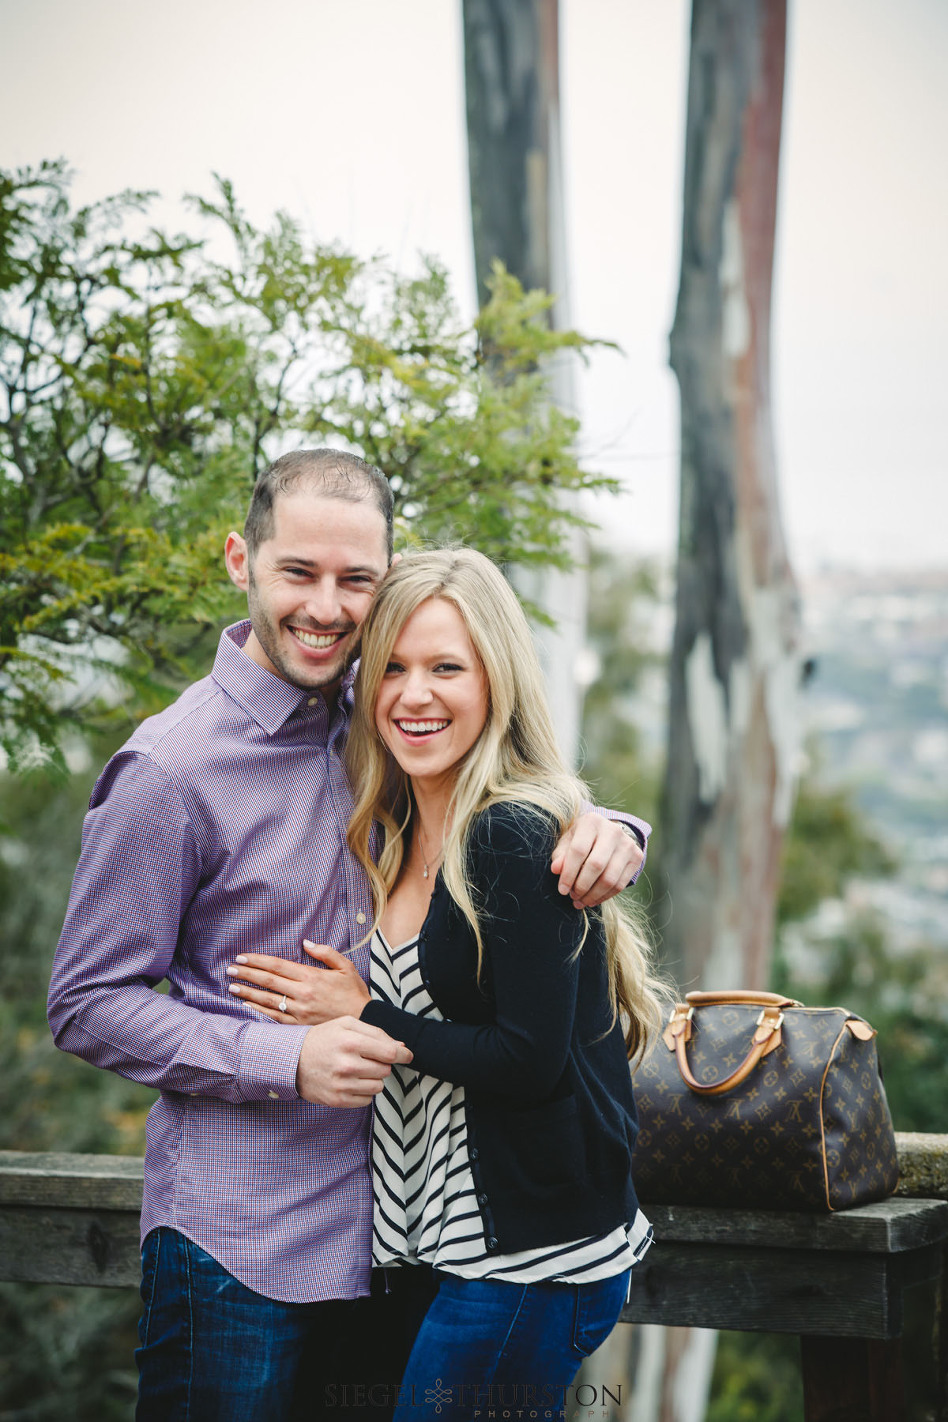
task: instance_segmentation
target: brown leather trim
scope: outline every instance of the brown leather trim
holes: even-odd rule
[[[687,1005],[696,1008],[701,1006],[731,1003],[745,1005],[774,1006],[782,1008],[804,1006],[799,1002],[780,995],[764,991],[736,989],[717,991],[694,991],[686,994]]]
[[[780,1044],[783,1016],[778,1000],[764,1007],[752,1039],[751,1046],[742,1063],[727,1077],[715,1083],[705,1084],[698,1082],[691,1072],[687,1059],[686,1044],[690,1031],[690,1018],[687,1022],[688,1034],[683,1030],[675,1031],[675,1022],[669,1023],[669,1030],[674,1036],[674,1046],[678,1068],[683,1080],[693,1092],[706,1096],[724,1094],[744,1081],[768,1050],[772,1050]]]
[[[820,1083],[819,1112],[821,1158],[823,1167],[824,1185],[824,1190],[827,1209],[831,1212],[835,1211],[830,1199],[829,1175],[825,1133],[825,1119],[823,1103],[826,1081],[841,1039],[849,1024],[844,1022],[830,1051],[827,1055],[827,1060]]]

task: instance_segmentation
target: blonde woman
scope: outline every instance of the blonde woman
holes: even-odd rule
[[[351,1015],[385,1030],[413,1051],[411,1067],[395,1067],[376,1103],[373,1151],[376,1264],[433,1264],[441,1283],[409,1359],[395,1419],[438,1412],[459,1420],[502,1400],[505,1406],[560,1406],[583,1357],[601,1343],[619,1318],[630,1271],[650,1244],[650,1227],[638,1208],[630,1169],[637,1123],[628,1063],[658,1023],[659,1004],[646,943],[615,900],[583,913],[558,893],[550,862],[553,847],[583,802],[584,789],[567,771],[558,752],[531,637],[516,597],[491,561],[468,549],[407,555],[386,578],[365,621],[355,714],[347,751],[351,783],[359,790],[348,841],[371,879],[376,908],[370,992],[345,957],[314,948],[328,969],[309,974],[309,1021]],[[294,980],[296,1018],[303,1012],[299,982]]]

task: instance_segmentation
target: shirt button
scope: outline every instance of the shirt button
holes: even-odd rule
[[[319,697],[314,696],[309,698],[308,697],[307,705],[311,707],[317,705],[319,702]]]
[[[359,925],[366,923],[366,915],[362,912],[358,912],[356,915],[356,921]]]
[[[268,1096],[272,1099],[276,1100],[280,1099],[278,1093],[272,1090],[268,1092]]]
[[[487,1249],[492,1251],[498,1249],[498,1240],[494,1237],[489,1237],[486,1241],[486,1245]]]

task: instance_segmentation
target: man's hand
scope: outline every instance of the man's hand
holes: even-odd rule
[[[620,821],[611,820],[590,811],[577,818],[564,834],[554,850],[551,866],[553,873],[559,876],[559,893],[570,896],[575,908],[591,908],[614,896],[627,886],[644,862],[645,855],[636,838],[625,829]]]
[[[351,1017],[343,1017],[310,1029],[304,1040],[298,1063],[296,1085],[299,1096],[310,1103],[345,1108],[367,1107],[381,1090],[393,1064],[409,1064],[413,1056],[407,1047],[391,1038],[379,1028]]]
[[[262,954],[241,954],[227,970],[229,977],[243,980],[230,983],[230,992],[275,1023],[295,1025],[318,1025],[343,1016],[358,1017],[370,996],[369,990],[351,960],[328,946],[316,945],[304,940],[304,948],[320,967],[297,963],[285,958]]]

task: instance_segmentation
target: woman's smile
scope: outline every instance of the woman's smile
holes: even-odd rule
[[[436,734],[447,728],[450,724],[450,720],[422,721],[414,721],[400,720],[395,723],[400,731],[409,738],[414,740]]]

